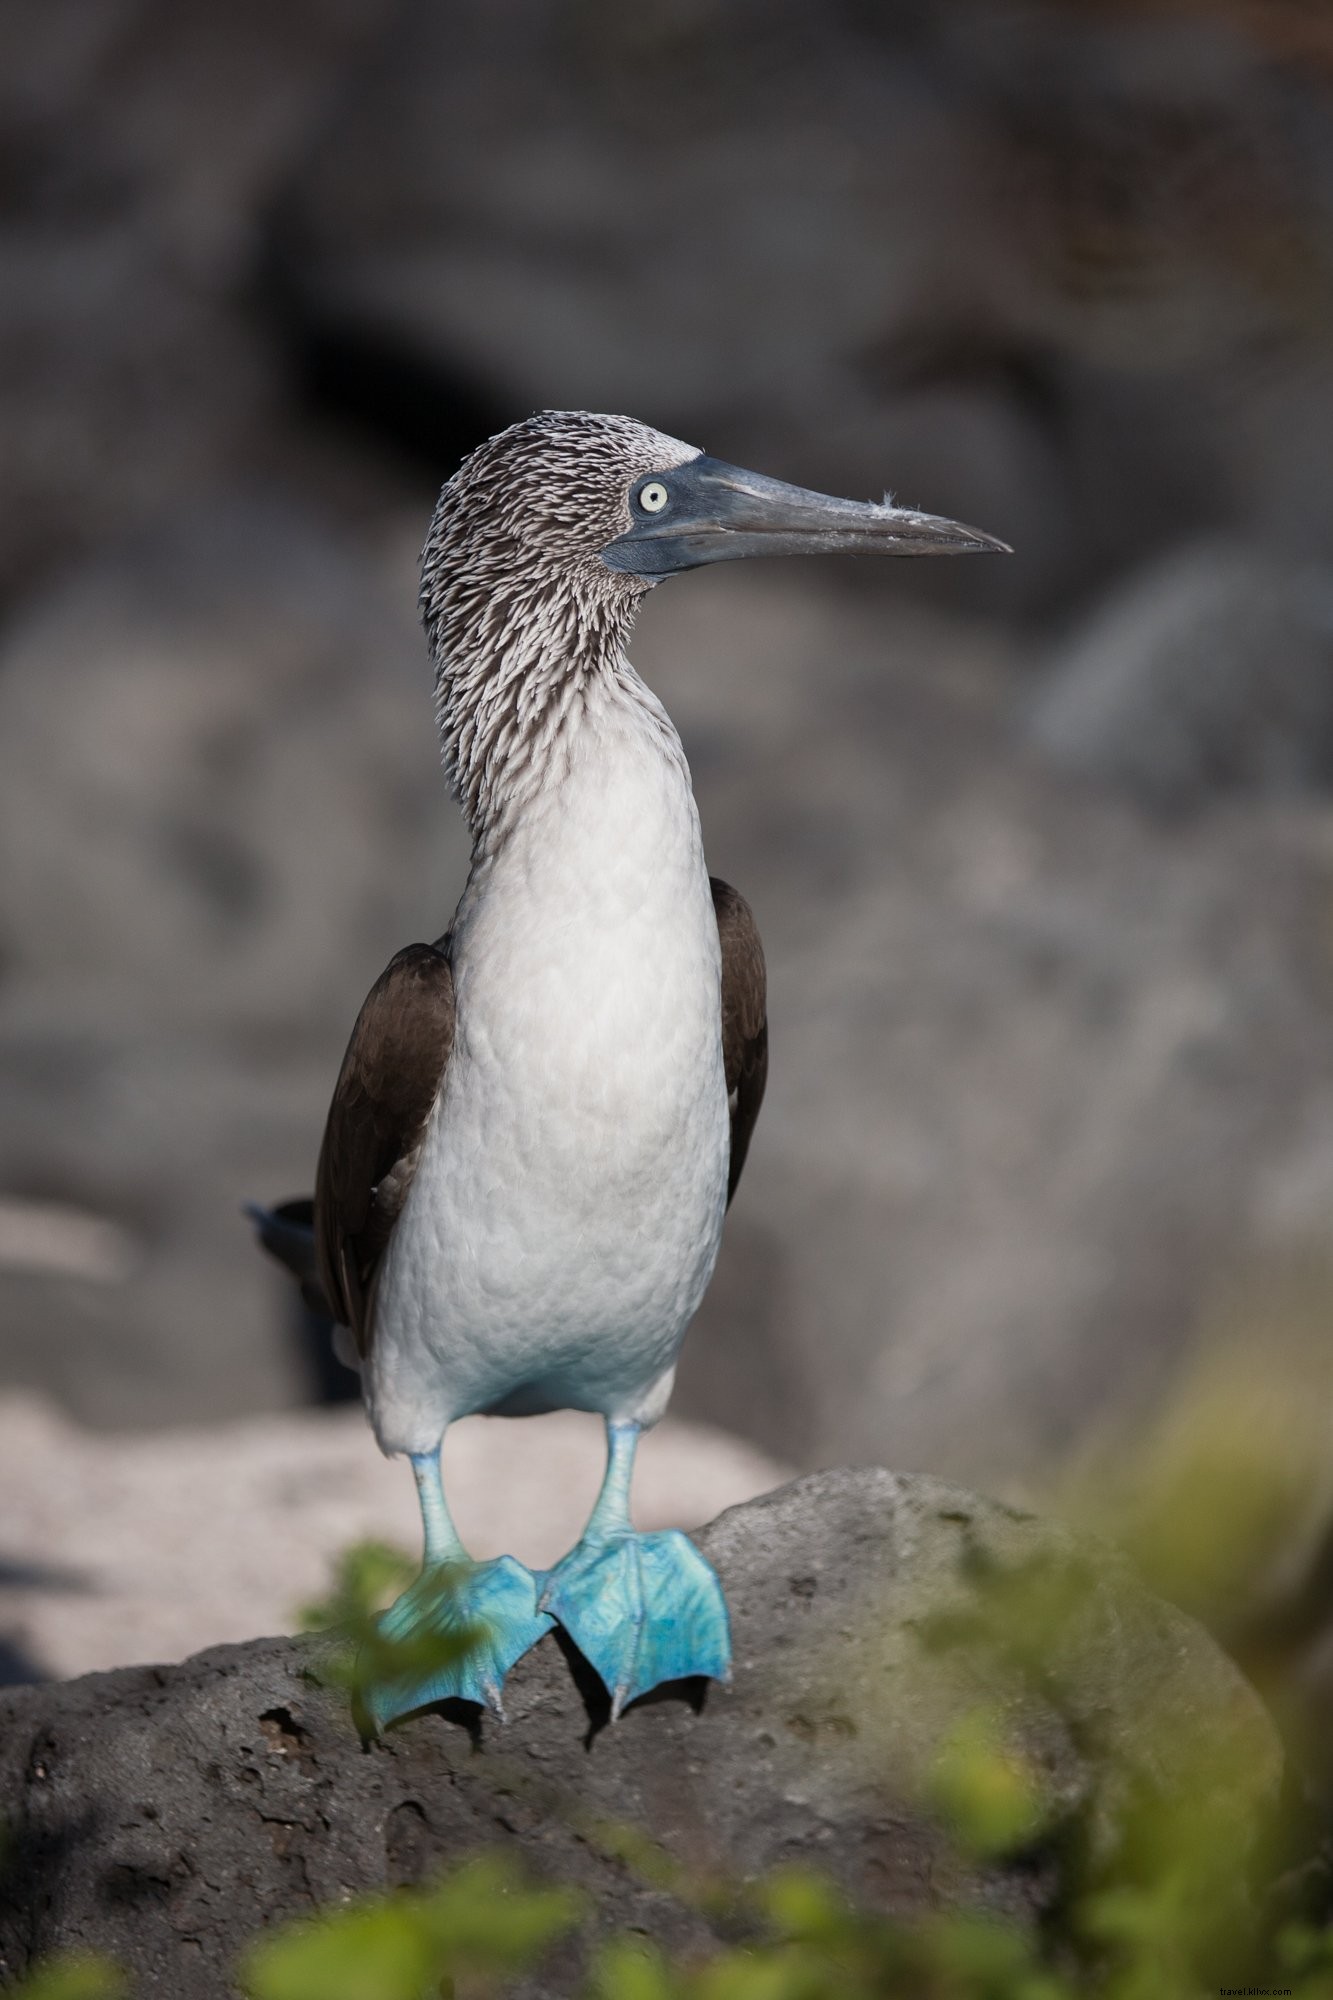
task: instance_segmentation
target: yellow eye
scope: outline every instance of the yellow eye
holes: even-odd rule
[[[639,490],[638,498],[640,506],[650,514],[660,513],[668,503],[669,495],[665,484],[657,480],[651,480]]]

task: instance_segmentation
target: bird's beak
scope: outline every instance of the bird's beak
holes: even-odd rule
[[[1007,544],[986,533],[951,520],[888,504],[862,503],[812,492],[702,456],[654,477],[653,485],[666,488],[667,501],[658,513],[640,513],[637,498],[630,499],[634,525],[600,552],[610,568],[652,580],[708,563],[754,556],[832,553],[905,556],[992,552],[1013,553]]]

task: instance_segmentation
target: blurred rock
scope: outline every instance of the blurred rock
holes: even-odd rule
[[[1061,767],[1123,787],[1163,810],[1188,809],[1221,792],[1326,788],[1333,777],[1333,569],[1294,564],[1238,544],[1208,543],[1174,552],[1145,573],[1136,573],[1110,593],[1054,660],[1032,702],[1027,729],[1032,742]]]
[[[1233,1280],[1302,1257],[1321,1269],[1333,1196],[1333,970],[1324,941],[1333,883],[1333,825],[1320,801],[1249,797],[1184,823],[1158,823],[1111,793],[1061,779],[1012,736],[1025,661],[993,628],[903,603],[900,564],[869,570],[850,596],[816,565],[703,571],[652,595],[633,651],[684,731],[712,865],[754,901],[770,958],[773,1065],[769,1093],[709,1299],[685,1346],[676,1404],[800,1466],[860,1456],[1021,1488],[1150,1404]],[[45,1391],[85,1421],[133,1428],[271,1409],[309,1394],[289,1324],[289,1287],[252,1247],[238,1204],[308,1191],[333,1075],[363,993],[395,947],[445,927],[463,877],[466,844],[437,767],[423,646],[411,616],[416,519],[379,554],[310,518],[234,502],[102,561],[23,619],[0,665],[0,839],[15,861],[0,886],[9,967],[0,989],[0,1194],[112,1226],[115,1269],[0,1268],[0,1351],[8,1380]]]
[[[331,470],[317,448],[292,442],[280,365],[248,307],[256,215],[273,180],[287,169],[359,46],[390,14],[395,0],[290,0],[279,9],[245,0],[222,11],[193,0],[68,0],[56,10],[40,0],[15,0],[0,17],[0,442],[0,596],[7,596],[49,567],[238,474],[272,472],[287,455],[302,458],[312,481]]]
[[[404,1463],[383,1459],[359,1410],[296,1413],[184,1430],[99,1438],[70,1424],[45,1400],[11,1394],[0,1400],[0,1652],[28,1662],[30,1676],[64,1677],[137,1662],[180,1658],[202,1647],[290,1628],[300,1607],[327,1595],[336,1559],[353,1543],[376,1538],[415,1554],[421,1542],[415,1488]],[[514,1552],[535,1567],[548,1567],[576,1541],[596,1498],[603,1462],[602,1426],[596,1418],[562,1413],[519,1423],[473,1418],[450,1429],[445,1461],[450,1505],[467,1546],[480,1558]],[[635,1517],[641,1528],[692,1527],[781,1483],[786,1469],[721,1432],[669,1419],[644,1440],[635,1474]]]
[[[629,408],[726,456],[835,491],[897,493],[1011,537],[1014,561],[698,575],[654,598],[636,651],[687,735],[713,864],[753,899],[771,957],[774,1079],[711,1293],[686,1346],[676,1408],[722,1422],[792,1464],[868,1457],[1021,1489],[1137,1417],[1188,1353],[1217,1339],[1216,1300],[1306,1271],[1322,1308],[1333,1197],[1333,845],[1328,574],[1333,552],[1333,39],[1309,9],[1267,0],[1236,13],[1037,5],[677,0],[658,8],[249,0],[16,0],[0,17],[0,1372],[90,1423],[144,1430],[285,1408],[312,1392],[284,1281],[254,1251],[239,1203],[307,1190],[338,1056],[366,988],[396,946],[444,926],[462,881],[466,845],[438,772],[413,574],[434,483],[481,432],[543,402]],[[1010,613],[1094,603],[1031,699],[1026,684],[1050,642],[958,616],[962,604]],[[31,1491],[61,1463],[61,1433],[38,1428]],[[40,1664],[0,1638],[0,1680]],[[54,1618],[91,1609],[33,1583]]]
[[[442,877],[452,880],[468,851],[442,783],[430,716],[429,672],[411,590],[391,594],[362,548],[309,511],[243,490],[188,509],[58,580],[11,622],[0,646],[0,842],[8,859],[0,886],[0,942],[11,973],[66,985],[95,966],[98,985],[158,1018],[208,1020],[235,1033],[276,1021],[310,1028],[313,1009],[345,1023],[345,991],[371,963],[378,971],[412,922],[433,923]]]
[[[1333,220],[1328,75],[1197,13],[994,4],[902,7],[676,4],[644,18],[601,0],[573,9],[538,0],[505,9],[414,0],[386,35],[275,208],[268,258],[273,284],[306,353],[334,357],[340,387],[365,402],[387,425],[430,426],[433,401],[468,398],[499,415],[547,405],[631,410],[723,456],[858,495],[892,484],[907,500],[986,525],[1020,550],[1013,565],[917,565],[907,588],[1004,609],[1050,605],[1189,529],[1232,519],[1277,527],[1282,515],[1282,456],[1250,418],[1265,391],[1295,375],[1316,437],[1300,455],[1303,499],[1333,499]],[[420,389],[404,403],[393,359]]]
[[[1265,1273],[1302,1263],[1325,1276],[1333,1184],[1333,966],[1326,938],[1333,899],[1333,820],[1322,802],[1247,799],[1182,824],[1160,824],[1108,792],[1052,779],[1048,764],[1013,746],[1011,715],[1026,669],[987,629],[905,609],[888,566],[852,601],[757,564],[674,582],[649,602],[634,654],[680,723],[693,764],[710,864],[752,899],[769,955],[772,1064],[769,1091],[710,1293],[684,1351],[675,1407],[727,1424],[797,1463],[883,1458],[984,1484],[1029,1485],[1092,1438],[1138,1417],[1210,1328],[1214,1309],[1242,1278],[1262,1292]]]
[[[628,408],[739,459],[859,494],[882,489],[1004,532],[1022,552],[1012,565],[918,565],[908,587],[1006,611],[1061,604],[1175,536],[1221,521],[1326,555],[1333,507],[1333,240],[1326,34],[1282,9],[1152,10],[955,0],[947,7],[675,2],[642,19],[604,1],[437,8],[422,0],[305,0],[213,10],[199,0],[15,0],[0,23],[0,597],[220,481],[281,476],[353,516],[390,506],[412,477],[352,431],[314,424],[292,377],[338,417],[359,416],[441,474],[485,430],[543,402]]]
[[[587,1889],[599,1929],[636,1930],[692,1957],[739,1930],[741,1885],[774,1867],[818,1868],[869,1906],[900,1914],[970,1908],[1027,1922],[1055,1921],[1076,1870],[1110,1861],[1124,1814],[1135,1805],[1189,1811],[1207,1834],[1235,1907],[1245,1909],[1249,1866],[1274,1805],[1282,1762],[1274,1729],[1255,1695],[1199,1626],[1149,1595],[1110,1553],[938,1482],[869,1470],[823,1474],[726,1514],[697,1538],[719,1570],[733,1611],[735,1687],[709,1690],[700,1713],[677,1694],[640,1703],[606,1730],[607,1704],[550,1636],[520,1661],[506,1684],[507,1727],[420,1716],[364,1752],[341,1701],[310,1681],[310,1643],[270,1640],[215,1651],[176,1667],[134,1670],[0,1696],[0,1780],[14,1836],[0,1896],[0,1973],[13,1978],[56,1947],[103,1950],[122,1963],[140,1988],[225,2000],[238,1954],[258,1928],[391,1885],[420,1882],[480,1848],[502,1847],[534,1871]],[[1006,1749],[1031,1776],[1045,1824],[1041,1836],[1007,1861],[963,1862],[926,1793],[942,1744],[986,1702],[1002,1711]],[[1025,1571],[1059,1602],[1037,1672],[1016,1667],[995,1593]],[[680,1899],[598,1828],[640,1831],[709,1892],[709,1902]],[[525,1995],[585,1992],[580,1951],[564,1950]]]
[[[54,1389],[85,1419],[133,1425],[264,1408],[305,1396],[302,1368],[276,1332],[274,1284],[251,1251],[240,1202],[310,1185],[331,1080],[361,998],[392,952],[410,937],[437,935],[461,885],[467,844],[439,774],[424,656],[410,586],[390,590],[367,552],[308,512],[238,492],[136,536],[52,585],[9,626],[0,647],[0,991],[0,1194],[72,1207],[121,1231],[129,1250],[115,1273],[36,1270],[0,1245],[0,1356],[9,1381]]]
[[[10,977],[0,989],[0,1089],[6,1112],[0,1131],[0,1183],[9,1199],[68,1207],[111,1228],[126,1249],[118,1267],[98,1273],[35,1267],[18,1245],[0,1265],[0,1368],[6,1383],[48,1390],[84,1421],[135,1428],[193,1417],[202,1420],[307,1400],[305,1361],[288,1332],[267,1273],[257,1268],[240,1202],[274,1178],[282,1186],[309,1181],[339,1044],[338,1032],[303,1034],[300,1025],[226,1035],[136,1008],[133,994],[101,994],[92,962],[85,978],[71,977],[65,996]]]

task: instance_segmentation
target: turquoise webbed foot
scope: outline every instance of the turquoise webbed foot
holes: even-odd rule
[[[641,1535],[628,1528],[604,1531],[591,1524],[585,1538],[544,1577],[538,1605],[560,1623],[602,1679],[611,1696],[613,1721],[629,1702],[664,1682],[695,1676],[730,1679],[730,1624],[717,1574],[685,1535],[675,1530]]]
[[[377,1729],[431,1702],[475,1702],[501,1716],[500,1691],[511,1666],[552,1627],[552,1620],[536,1608],[536,1579],[512,1556],[500,1556],[496,1562],[431,1562],[378,1620],[378,1638],[385,1653],[362,1678],[362,1701]]]
[[[423,1706],[452,1698],[488,1706],[503,1718],[501,1695],[505,1677],[517,1660],[551,1628],[553,1620],[536,1609],[537,1585],[532,1573],[510,1556],[478,1564],[466,1558],[432,1562],[379,1619],[375,1660],[361,1660],[360,1697],[370,1719],[378,1730]]]

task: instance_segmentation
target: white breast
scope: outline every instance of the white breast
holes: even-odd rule
[[[664,1404],[677,1351],[715,1264],[725,1203],[729,1132],[721,1047],[720,945],[685,760],[641,709],[608,702],[587,717],[571,746],[569,769],[490,858],[476,865],[453,932],[457,1025],[453,1054],[412,1187],[381,1270],[367,1388],[372,1418],[385,1450],[428,1450],[455,1416],[500,1405],[516,1413],[568,1406],[654,1421]]]

